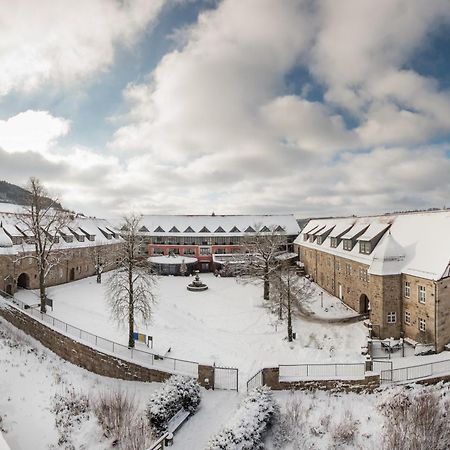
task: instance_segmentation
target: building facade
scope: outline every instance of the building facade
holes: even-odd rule
[[[114,268],[117,263],[117,252],[122,241],[117,231],[107,220],[79,217],[73,219],[55,238],[54,250],[52,252],[52,266],[46,278],[46,286],[52,286],[91,276],[97,273],[97,268],[101,267],[102,271]],[[35,289],[39,288],[39,275],[34,253],[33,237],[27,232],[16,214],[2,212],[0,216],[0,291],[12,294],[20,288]]]
[[[438,211],[426,213],[417,213],[356,218],[311,220],[295,241],[295,249],[308,275],[324,289],[341,300],[354,310],[369,317],[375,335],[384,339],[390,337],[398,338],[402,336],[416,342],[433,344],[439,352],[450,342],[450,280],[449,276],[450,248],[450,211]]]
[[[286,250],[293,250],[293,243],[300,230],[294,215],[214,215],[155,215],[143,216],[140,231],[148,256],[152,257],[174,255],[197,259],[197,269],[203,272],[214,271],[218,265],[214,262],[215,255],[230,255],[242,252],[242,242],[246,236],[257,233],[268,234],[273,232],[285,235],[288,243]]]

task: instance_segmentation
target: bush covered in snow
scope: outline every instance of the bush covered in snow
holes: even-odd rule
[[[75,428],[80,428],[83,422],[84,421],[89,419],[89,401],[86,395],[77,392],[72,388],[68,388],[64,394],[55,394],[53,401],[52,411],[55,415],[55,422],[59,435],[58,442],[58,446],[71,450],[75,448],[72,442],[71,435]]]
[[[211,439],[207,446],[207,450],[254,450],[264,448],[263,442],[263,438],[270,425],[275,412],[276,408],[270,389],[264,386],[252,390],[244,400],[233,419],[228,426]]]
[[[200,387],[197,381],[190,377],[175,375],[165,381],[160,389],[153,393],[150,399],[147,409],[147,416],[152,427],[160,434],[164,433],[167,429],[168,423],[173,416],[182,408],[191,413],[196,411],[200,402]]]

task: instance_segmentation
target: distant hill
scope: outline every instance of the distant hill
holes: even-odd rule
[[[27,200],[29,193],[28,191],[16,185],[0,180],[0,203],[8,203],[22,205],[27,205]],[[58,208],[63,209],[59,202],[54,205]],[[48,199],[49,203],[52,200]]]

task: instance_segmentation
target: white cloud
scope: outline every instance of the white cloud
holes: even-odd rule
[[[157,15],[163,4],[163,0],[135,0],[131,2],[125,2],[113,0],[79,0],[75,2],[71,0],[42,0],[37,3],[26,0],[0,0],[2,37],[0,41],[0,96],[14,90],[30,91],[47,85],[61,86],[80,82],[107,68],[113,63],[116,47],[120,45],[131,45]]]
[[[46,153],[55,143],[59,138],[67,134],[70,128],[70,122],[65,119],[53,116],[47,111],[38,111],[28,110],[5,120],[0,120],[0,147],[9,153],[32,151],[40,153]]]

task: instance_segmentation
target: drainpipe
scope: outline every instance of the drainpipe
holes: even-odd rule
[[[436,353],[438,350],[438,326],[437,322],[438,312],[438,294],[437,283],[435,280],[434,284],[435,292],[435,315],[434,319],[435,327],[435,347]]]

